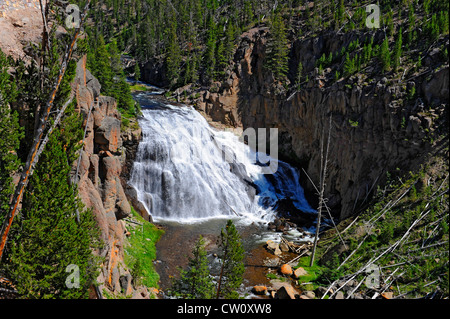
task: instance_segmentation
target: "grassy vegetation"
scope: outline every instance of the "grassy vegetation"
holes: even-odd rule
[[[130,83],[130,90],[131,92],[142,91],[151,91],[152,89],[143,84],[136,83],[132,85]]]
[[[444,168],[448,165],[445,161],[434,159],[434,163],[422,168],[416,173],[410,172],[403,177],[397,172],[392,174],[388,183],[384,189],[379,189],[374,204],[360,215],[341,223],[339,227],[345,246],[338,237],[335,230],[330,230],[323,234],[318,249],[319,262],[312,267],[309,267],[309,257],[302,257],[298,264],[308,272],[307,276],[299,278],[299,284],[312,283],[311,290],[321,286],[327,287],[334,281],[352,279],[362,283],[357,291],[369,296],[381,290],[394,292],[394,297],[419,298],[436,292],[444,296],[449,296],[449,210],[448,201],[449,177]],[[380,268],[380,288],[367,287],[365,281],[368,276],[366,268],[370,263]]]
[[[304,268],[306,270],[307,274],[298,278],[299,282],[305,283],[317,281],[323,272],[325,268],[319,265],[318,265],[317,261],[314,262],[312,267],[308,266],[310,265],[310,259],[309,255],[304,257],[300,258],[296,268],[300,267]]]
[[[136,285],[144,285],[148,287],[158,287],[159,275],[154,269],[153,262],[156,257],[156,250],[155,246],[160,237],[163,235],[164,231],[145,220],[132,208],[132,220],[143,225],[128,223],[128,229],[130,232],[125,249],[125,262],[130,269]]]

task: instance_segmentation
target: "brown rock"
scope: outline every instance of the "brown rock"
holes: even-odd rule
[[[280,268],[280,270],[281,274],[289,276],[293,274],[292,268],[291,266],[287,264],[283,264]]]
[[[380,295],[385,299],[392,299],[393,297],[393,292],[384,292]]]
[[[269,240],[266,242],[268,250],[272,252],[275,255],[281,255],[281,251],[279,247],[278,243],[273,242],[272,240]]]
[[[101,123],[100,127],[96,130],[95,135],[95,143],[99,145],[100,149],[106,151],[117,152],[119,147],[121,146],[120,131],[121,127],[121,123],[118,119],[111,117],[105,117]]]
[[[113,212],[118,220],[129,216],[131,212],[131,208],[120,181],[121,166],[120,162],[119,157],[113,156],[107,156],[102,158],[102,166],[101,168],[102,172],[105,176],[105,180],[103,184],[103,199],[104,207],[107,212]],[[105,152],[106,155],[110,152]]]
[[[305,291],[305,293],[304,291],[300,297],[302,299],[314,299],[315,297],[315,293],[312,291]],[[305,298],[302,298],[303,297]]]
[[[302,276],[304,276],[308,274],[306,270],[304,268],[300,267],[296,269],[293,274],[296,279],[297,279]]]
[[[149,299],[150,297],[150,295],[148,289],[145,287],[140,287],[134,291],[132,297],[132,299]]]
[[[283,285],[282,287],[278,289],[276,295],[277,299],[296,299],[296,295],[298,295],[298,294],[292,286],[287,284],[288,285]]]
[[[84,179],[79,182],[79,195],[84,204],[88,207],[92,209],[95,219],[100,230],[102,241],[109,242],[109,237],[108,222],[106,216],[106,212],[103,206],[103,203],[100,195],[96,188],[90,179]]]
[[[335,296],[335,299],[345,299],[344,294],[342,291],[338,291]]]
[[[257,295],[266,295],[267,293],[267,287],[262,285],[260,286],[258,285],[253,287],[252,292]]]
[[[282,252],[288,252],[289,250],[289,246],[283,242],[279,244],[279,246]]]

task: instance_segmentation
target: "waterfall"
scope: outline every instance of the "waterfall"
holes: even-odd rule
[[[246,145],[232,132],[214,130],[195,109],[189,106],[174,106],[153,98],[147,93],[139,93],[134,98],[142,105],[143,115],[139,121],[143,134],[143,138],[139,146],[129,182],[137,191],[139,199],[150,213],[155,221],[166,220],[189,223],[212,218],[225,218],[238,217],[249,222],[268,222],[276,217],[276,207],[280,199],[290,199],[296,208],[304,212],[314,212],[304,197],[297,170],[282,161],[278,161],[277,170],[274,174],[268,174],[263,170],[263,166],[254,162],[258,155]]]

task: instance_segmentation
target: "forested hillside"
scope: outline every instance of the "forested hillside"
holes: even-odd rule
[[[128,0],[106,1],[93,1],[94,10],[90,17],[92,22],[87,30],[91,40],[91,48],[95,49],[98,40],[100,46],[103,38],[108,42],[115,40],[120,51],[134,56],[141,67],[150,60],[155,64],[163,60],[166,82],[171,88],[189,83],[209,84],[216,80],[224,80],[227,67],[233,56],[239,36],[245,31],[255,26],[266,26],[271,28],[271,39],[267,64],[277,78],[288,74],[292,86],[306,77],[304,65],[299,71],[299,65],[288,65],[289,46],[297,39],[333,32],[342,33],[367,32],[366,19],[374,12],[365,8],[371,2],[323,1],[227,1],[205,0],[173,1],[154,1]],[[340,61],[340,67],[327,76],[338,79],[341,75],[350,75],[367,68],[374,57],[379,57],[383,72],[402,69],[402,64],[411,63],[420,69],[419,52],[424,52],[442,35],[448,33],[448,3],[439,0],[415,1],[381,1],[379,26],[387,38],[379,42],[368,36],[364,42],[353,43],[347,48],[339,48],[323,54],[315,65],[321,72],[336,61]],[[447,52],[444,47],[442,54],[445,61]]]

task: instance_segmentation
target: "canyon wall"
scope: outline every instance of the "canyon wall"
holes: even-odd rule
[[[320,146],[323,139],[326,146],[330,117],[332,123],[325,194],[328,199],[328,205],[336,216],[343,219],[355,213],[365,205],[380,185],[385,182],[387,173],[396,170],[408,171],[418,167],[432,146],[432,134],[449,134],[440,131],[448,106],[449,69],[447,64],[439,68],[439,52],[429,52],[424,60],[429,70],[411,79],[389,80],[382,75],[371,78],[359,73],[345,79],[330,81],[315,69],[315,61],[325,52],[334,52],[357,38],[358,34],[351,33],[339,35],[333,33],[292,43],[290,54],[290,76],[292,83],[297,64],[301,61],[305,71],[315,75],[296,92],[286,92],[282,83],[278,83],[264,67],[265,50],[268,32],[268,28],[254,28],[243,34],[225,81],[213,83],[212,89],[196,91],[198,98],[187,102],[192,103],[211,120],[242,128],[279,128],[280,157],[305,169],[316,185],[319,185],[321,151]],[[316,193],[315,188],[302,172],[302,181],[310,195]],[[417,93],[415,101],[406,103],[408,93],[413,87]],[[179,99],[190,94],[190,87],[177,89]],[[314,205],[315,195],[309,197]]]
[[[99,82],[86,68],[86,56],[77,63],[77,75],[72,87],[76,94],[77,110],[83,115],[84,121],[83,126],[86,130],[83,149],[80,156],[80,161],[73,164],[73,174],[77,174],[79,195],[86,207],[91,208],[100,230],[103,247],[96,253],[103,258],[100,274],[97,280],[100,292],[107,291],[117,294],[131,295],[135,298],[149,298],[149,293],[146,287],[132,287],[131,282],[132,278],[129,270],[124,262],[124,246],[126,241],[127,227],[124,218],[129,217],[131,210],[129,202],[132,198],[126,195],[127,188],[126,177],[131,166],[133,154],[141,137],[140,129],[129,129],[122,132],[121,127],[121,116],[114,98],[101,95],[101,87]]]

